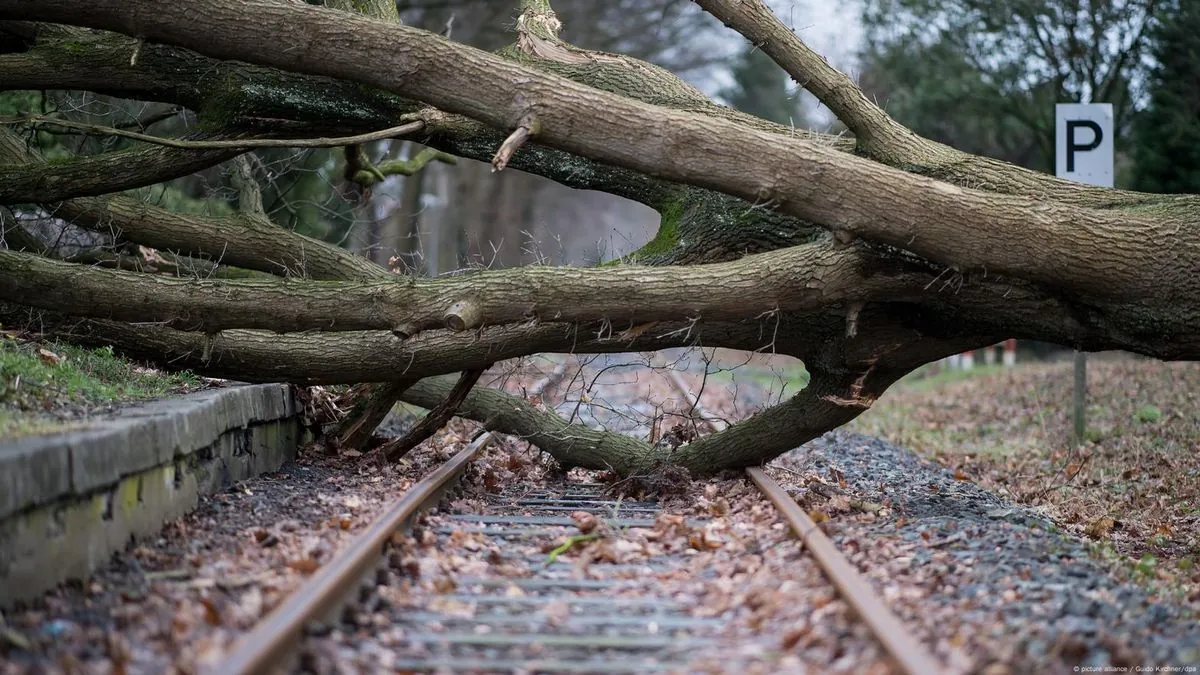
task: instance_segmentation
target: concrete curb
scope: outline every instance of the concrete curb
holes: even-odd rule
[[[197,505],[198,498],[260,473],[276,470],[295,454],[301,435],[298,406],[286,384],[232,386],[134,407],[95,422],[83,430],[0,443],[0,607],[33,598],[67,579],[81,579],[136,537],[157,533],[167,521],[183,516]]]

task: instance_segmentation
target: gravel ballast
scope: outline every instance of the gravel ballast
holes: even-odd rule
[[[1054,523],[1034,511],[1017,506],[900,447],[872,438],[835,431],[774,461],[777,474],[809,508],[830,510],[829,533],[845,553],[881,588],[901,617],[919,630],[947,656],[951,647],[963,648],[969,660],[960,666],[992,672],[1078,672],[1075,668],[1151,669],[1180,668],[1179,672],[1196,672],[1200,664],[1200,629],[1195,604],[1178,598],[1156,597],[1140,585],[1115,579],[1112,567],[1091,554],[1088,542],[1062,532]],[[837,488],[851,501],[887,505],[884,515],[863,514],[853,507],[840,518],[836,513]],[[816,491],[803,477],[819,483]],[[833,493],[832,499],[815,493]]]

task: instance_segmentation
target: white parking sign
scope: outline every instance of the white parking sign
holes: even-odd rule
[[[1091,104],[1056,104],[1056,175],[1074,181],[1104,187],[1113,187],[1114,130],[1112,104],[1106,103]]]

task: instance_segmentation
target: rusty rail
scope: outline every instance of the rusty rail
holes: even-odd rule
[[[924,675],[942,673],[942,666],[905,627],[830,540],[781,486],[767,475],[760,467],[750,467],[746,471],[750,478],[776,507],[801,539],[840,594],[875,635],[904,671],[910,675]]]
[[[745,469],[749,477],[779,511],[812,554],[824,574],[903,670],[910,675],[934,675],[943,671],[939,663],[905,627],[829,539],[785,490],[759,467]],[[668,377],[697,413],[698,417],[715,433],[726,427],[719,417],[706,410],[677,371],[667,370]]]
[[[485,431],[468,446],[416,484],[331,562],[323,567],[310,579],[298,588],[249,633],[242,637],[223,661],[210,671],[214,675],[246,675],[268,672],[284,663],[310,620],[328,615],[353,592],[383,553],[385,544],[395,532],[408,525],[421,510],[436,502],[476,455],[492,441],[495,436]]]
[[[396,531],[410,524],[419,511],[436,502],[472,459],[493,439],[492,433],[483,433],[464,449],[410,489],[344,551],[288,597],[251,632],[241,638],[223,662],[208,672],[239,675],[269,672],[287,660],[309,620],[327,616],[349,597],[382,554],[386,543]],[[745,469],[750,479],[778,509],[842,597],[869,628],[902,670],[910,675],[941,674],[942,666],[905,627],[834,545],[783,488],[758,467]],[[678,373],[670,372],[672,382],[693,406],[701,420],[715,431],[725,427],[720,418],[705,411]],[[565,362],[535,385],[538,395],[565,371]]]

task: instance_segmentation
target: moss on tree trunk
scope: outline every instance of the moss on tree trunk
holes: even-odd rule
[[[384,1],[335,0],[328,5],[385,19],[381,21],[269,0],[197,0],[196,21],[155,11],[148,0],[43,1],[36,4],[0,0],[0,18],[60,20],[135,34],[141,39],[71,29],[15,27],[30,49],[0,56],[0,88],[97,88],[112,95],[177,103],[197,110],[209,135],[350,132],[421,120],[420,142],[456,155],[489,162],[514,127],[537,129],[508,164],[580,189],[601,190],[646,204],[662,215],[658,235],[636,253],[598,272],[517,270],[428,284],[391,281],[345,285],[145,284],[118,275],[86,278],[99,298],[106,279],[146,293],[145,315],[208,331],[225,327],[312,328],[332,317],[344,328],[381,328],[385,331],[290,336],[232,329],[212,336],[103,321],[75,323],[76,339],[105,341],[137,354],[225,376],[305,382],[362,382],[424,377],[485,366],[498,359],[541,351],[651,349],[692,343],[776,351],[803,359],[814,380],[796,397],[730,429],[664,454],[640,441],[580,429],[494,391],[470,393],[460,412],[531,439],[567,464],[639,473],[667,462],[701,473],[758,463],[855,417],[903,373],[943,356],[1011,337],[1040,339],[1087,349],[1126,349],[1163,358],[1200,358],[1200,199],[1083,187],[938,145],[899,126],[781,25],[760,0],[697,0],[700,4],[751,39],[848,123],[856,137],[846,140],[797,131],[718,106],[668,72],[624,56],[585,51],[560,41],[554,14],[545,0],[526,1],[515,43],[492,56],[395,24]],[[208,255],[219,244],[232,246],[246,267],[284,274],[291,265],[256,263],[264,246],[278,245],[295,258],[307,244],[255,221],[199,220],[145,209],[105,194],[222,160],[222,155],[154,149],[71,160],[53,168],[0,156],[0,203],[64,201],[63,212],[93,226],[111,217],[132,241],[171,243],[189,254]],[[383,273],[324,249],[305,273],[314,277],[370,280]],[[87,313],[60,285],[86,275],[42,265],[42,305]],[[277,294],[285,318],[227,306],[218,294],[241,288]],[[442,380],[425,380],[403,394],[429,408],[448,393]],[[11,285],[36,283],[19,256],[6,253]],[[713,269],[693,265],[732,261],[737,274],[688,287]],[[470,336],[435,329],[451,318],[455,327],[485,326]],[[623,323],[649,321],[656,330],[622,335]],[[114,297],[103,312],[130,318]]]

